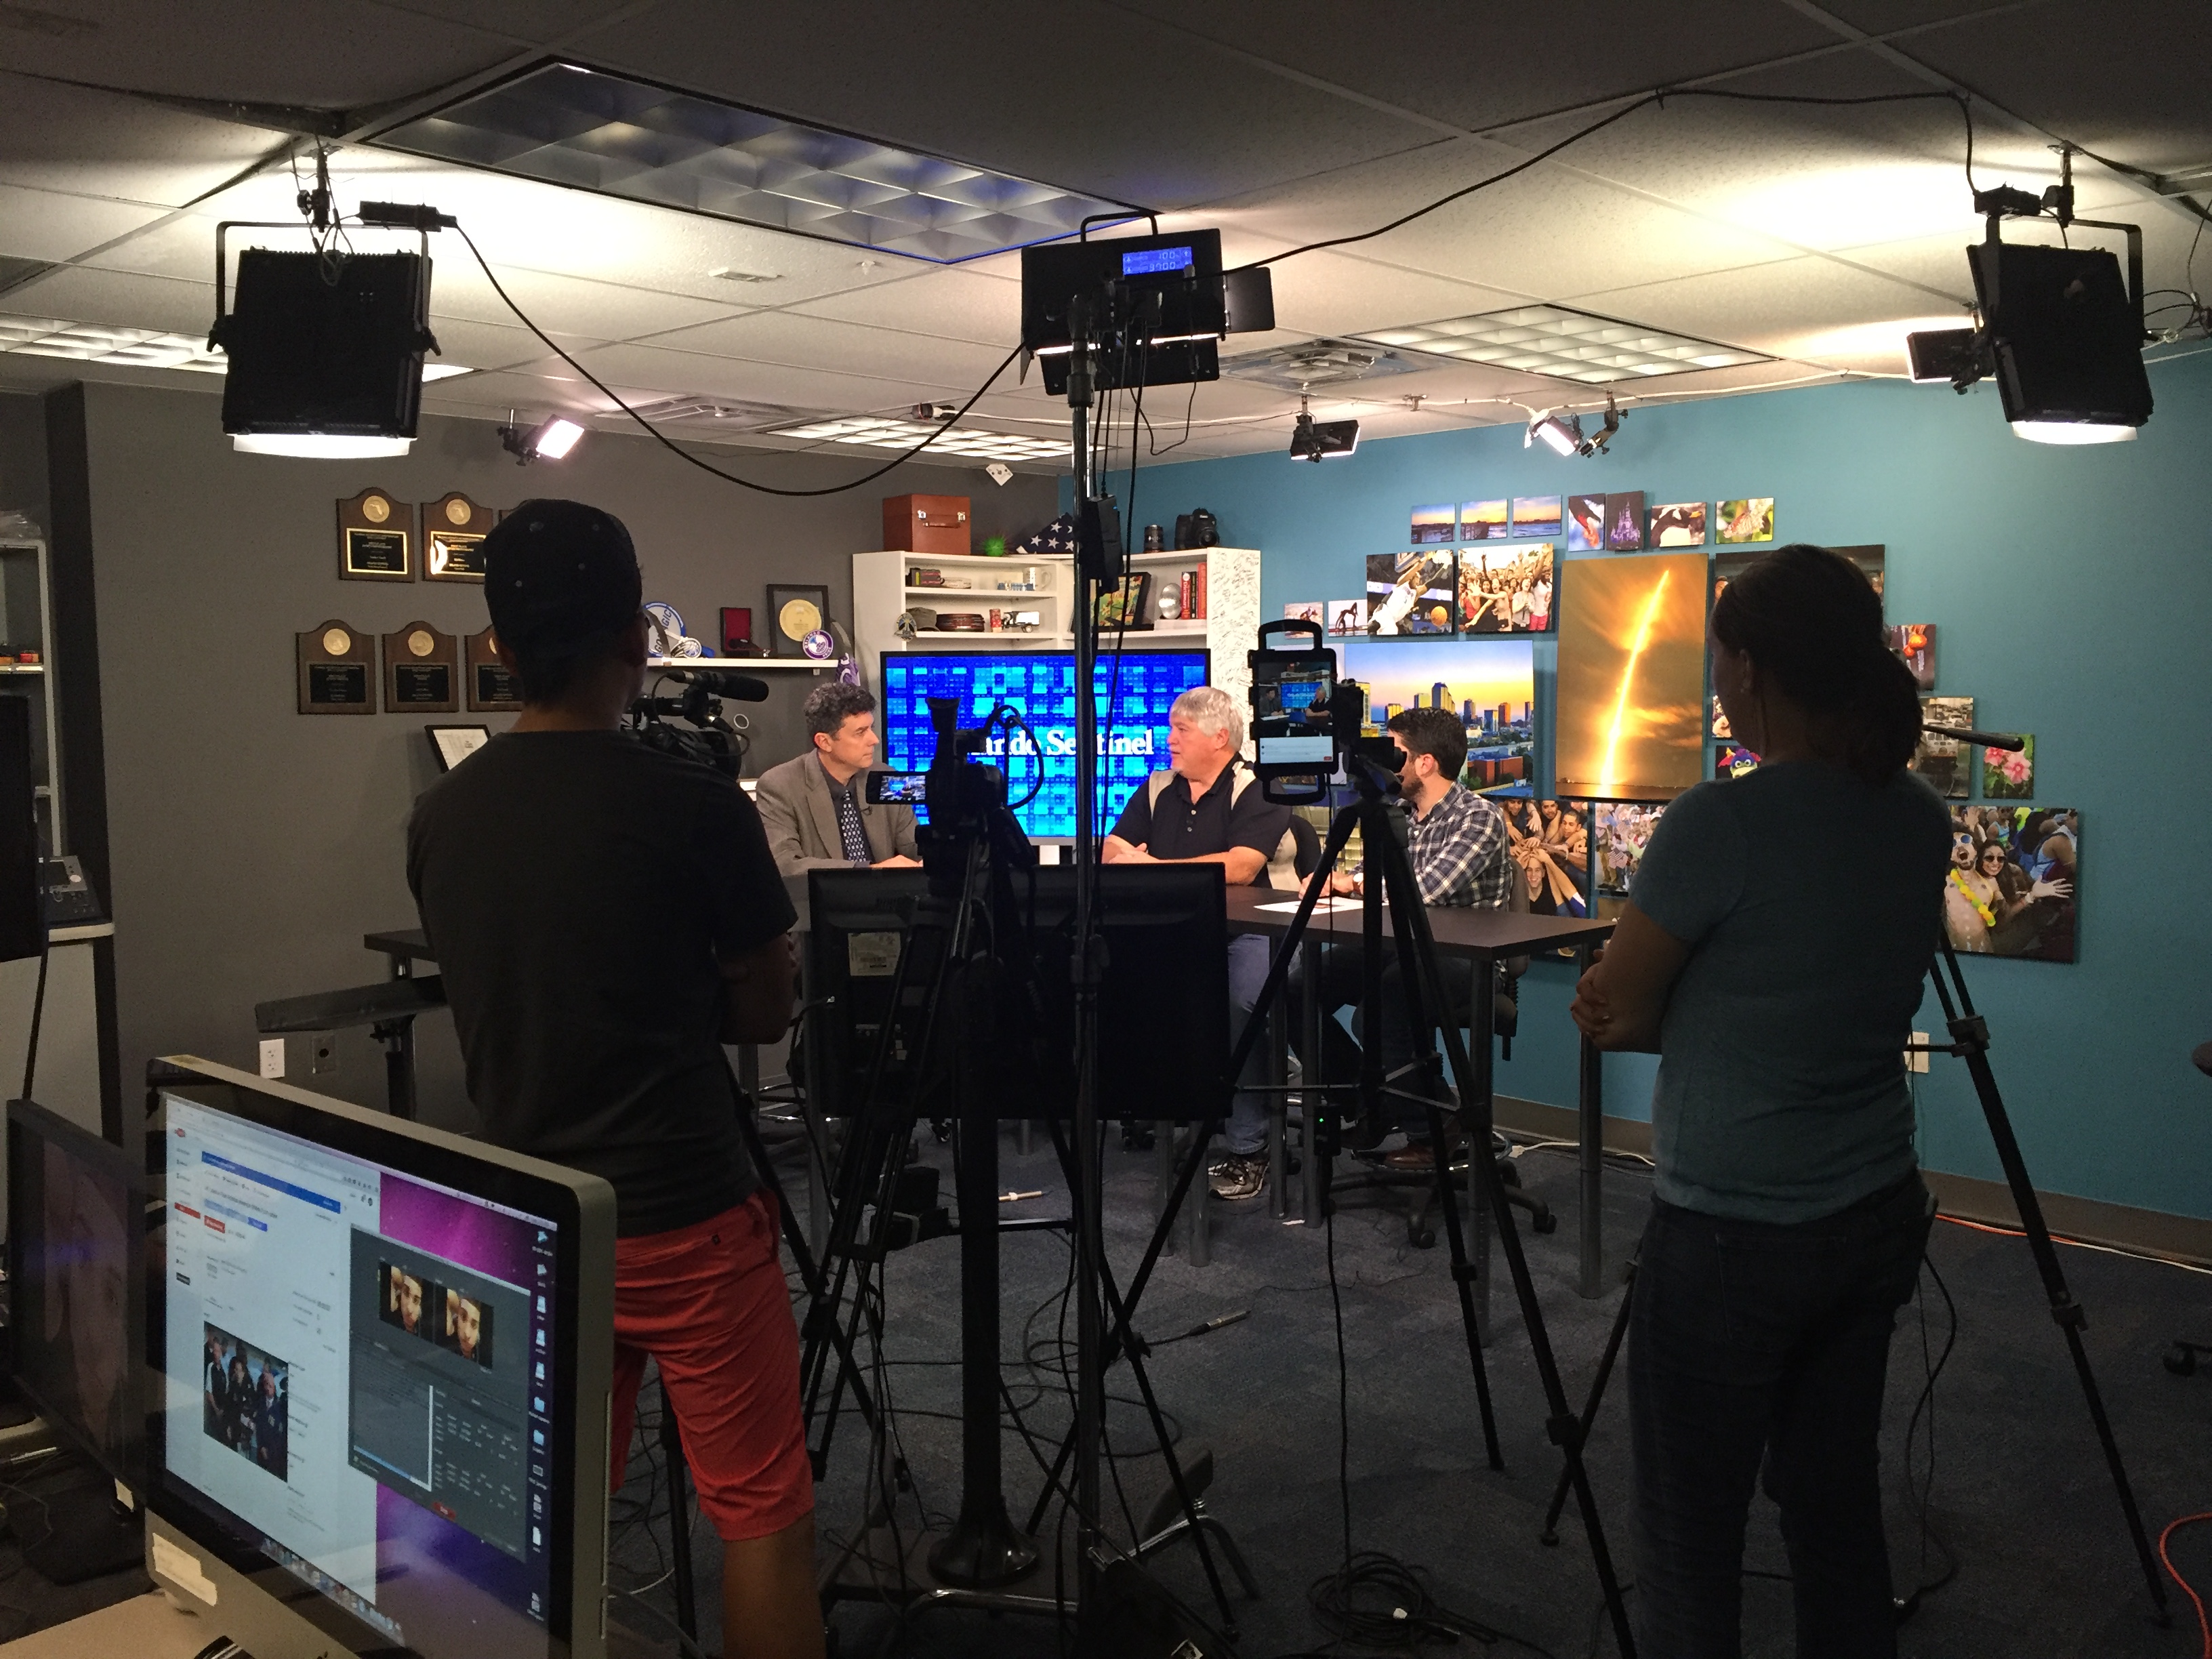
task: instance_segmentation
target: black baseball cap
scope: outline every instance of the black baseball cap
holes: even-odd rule
[[[493,628],[500,639],[517,652],[556,653],[586,647],[622,629],[637,615],[641,605],[642,582],[632,539],[623,522],[603,509],[573,501],[532,498],[512,511],[485,537],[486,600]]]

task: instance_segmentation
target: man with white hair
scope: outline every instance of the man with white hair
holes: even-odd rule
[[[1291,834],[1290,808],[1267,800],[1249,768],[1237,759],[1244,738],[1243,714],[1234,698],[1217,687],[1200,686],[1182,693],[1170,711],[1170,770],[1154,773],[1127,805],[1101,849],[1106,863],[1185,862],[1220,864],[1228,885],[1271,886],[1270,869],[1287,866]],[[1266,1096],[1255,1086],[1265,1081],[1265,1055],[1256,1046],[1239,1081],[1226,1131],[1228,1157],[1209,1170],[1211,1190],[1224,1200],[1255,1198],[1264,1187],[1267,1113]],[[1241,1030],[1266,979],[1271,954],[1265,935],[1233,935],[1228,943],[1232,1036]]]

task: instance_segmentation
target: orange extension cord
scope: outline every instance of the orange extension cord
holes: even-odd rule
[[[2168,1552],[2168,1540],[2176,1531],[2191,1524],[2212,1522],[2212,1510],[2179,1518],[2167,1525],[2160,1534],[2158,1547],[2160,1560],[2168,1573],[2180,1587],[2194,1606],[2200,1628],[2203,1659],[2212,1659],[2212,1619],[2209,1619],[2204,1601],[2174,1566]]]

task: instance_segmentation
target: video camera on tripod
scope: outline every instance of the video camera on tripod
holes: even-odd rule
[[[744,715],[726,716],[721,712],[723,701],[763,702],[769,696],[768,684],[757,678],[717,671],[672,669],[661,677],[685,682],[685,691],[680,698],[649,695],[637,699],[629,708],[626,732],[651,747],[712,767],[733,781],[742,776],[750,745],[749,723]],[[671,725],[670,720],[682,720],[684,726]]]
[[[1395,775],[1404,763],[1394,738],[1363,734],[1369,698],[1363,684],[1337,678],[1334,653],[1324,643],[1321,625],[1304,618],[1261,623],[1257,649],[1249,653],[1255,774],[1268,800],[1285,805],[1316,805],[1328,800],[1330,780],[1355,763]],[[1293,649],[1271,643],[1279,638],[1306,638],[1308,646]]]

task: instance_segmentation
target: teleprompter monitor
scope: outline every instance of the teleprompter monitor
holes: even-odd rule
[[[885,652],[881,659],[883,765],[894,771],[923,771],[935,751],[927,703],[929,697],[958,697],[962,728],[979,728],[994,708],[1002,704],[1022,714],[1035,734],[1036,746],[994,734],[983,760],[1007,769],[1009,802],[1020,803],[1042,775],[1036,795],[1015,811],[1025,832],[1036,839],[1073,839],[1077,825],[1074,661],[1073,652]],[[1168,767],[1169,711],[1182,692],[1208,682],[1210,653],[1199,650],[1127,650],[1119,654],[1101,653],[1094,678],[1101,749],[1097,772],[1103,802],[1102,833],[1110,829],[1132,793],[1153,771]]]
[[[1190,1121],[1227,1109],[1224,1083],[1231,1048],[1224,888],[1218,864],[1103,866],[1096,891],[1109,953],[1100,995],[1101,1112],[1105,1115]],[[935,962],[915,960],[896,1005],[892,998],[914,906],[928,890],[924,872],[819,869],[810,872],[806,988],[816,1087],[825,1115],[845,1115],[902,1103],[914,1080],[906,1062],[919,1047],[927,981]],[[1070,973],[1074,915],[1074,868],[1054,865],[1012,873],[1014,898],[1036,972],[1036,1021],[1007,1028],[1035,1037],[1008,1054],[1006,1115],[1019,1118],[1063,1116],[1073,1113],[1074,1018]],[[866,1096],[870,1075],[886,1023],[894,1027],[883,1091],[873,1102]]]
[[[161,1406],[153,1421],[148,1571],[258,1659],[386,1650],[436,1659],[592,1659],[604,1652],[608,1407],[612,1358],[614,1194],[596,1178],[183,1055],[170,1061],[197,1077],[159,1090],[168,1206]]]

